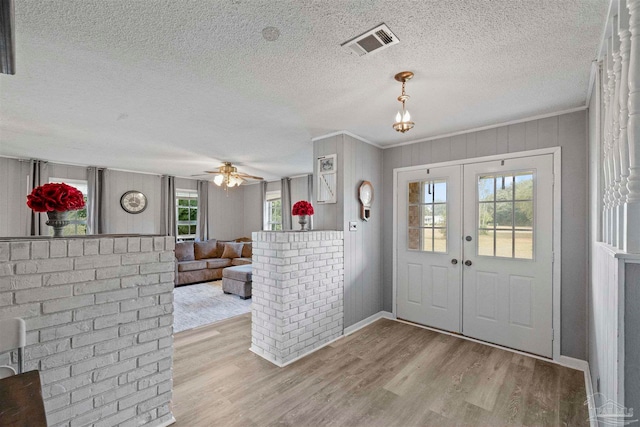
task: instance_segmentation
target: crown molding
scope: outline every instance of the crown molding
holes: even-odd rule
[[[387,145],[382,148],[387,149],[407,145],[450,137],[465,134],[477,132],[485,130],[517,124],[567,114],[579,111],[583,111],[589,108],[585,105],[583,106],[549,113],[505,122],[459,131],[410,141]]]
[[[383,146],[372,142],[350,132],[346,131],[339,131],[313,138],[311,142],[339,135],[346,135],[381,149],[386,149],[439,139],[475,132],[526,122],[567,114],[579,111],[583,111],[587,109],[589,105],[585,105],[575,108],[548,113],[500,123],[479,127],[464,130],[445,134],[403,142]]]
[[[342,135],[346,135],[365,143],[384,150],[385,147],[373,142],[366,139],[351,132],[344,130],[333,132],[332,133],[326,134],[312,138],[311,141],[314,142],[318,140],[324,139],[335,136]]]

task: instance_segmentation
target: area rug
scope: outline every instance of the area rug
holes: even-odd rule
[[[247,313],[251,311],[251,299],[243,300],[235,295],[224,294],[221,287],[223,281],[219,281],[176,287],[174,290],[174,333],[194,328],[215,322],[216,321]]]

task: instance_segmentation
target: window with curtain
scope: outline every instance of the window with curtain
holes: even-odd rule
[[[266,215],[265,220],[264,229],[270,231],[282,231],[282,207],[281,192],[279,191],[270,191],[266,193],[265,210]]]
[[[67,214],[67,219],[71,222],[63,230],[63,235],[67,236],[80,235],[87,235],[87,210],[88,200],[87,196],[88,192],[88,182],[85,180],[78,180],[63,178],[49,177],[49,183],[64,183],[77,189],[82,192],[85,203],[85,207],[79,210],[71,211]],[[49,235],[53,235],[53,228],[49,226]]]
[[[176,238],[181,241],[195,240],[197,233],[196,229],[197,225],[198,199],[198,194],[197,190],[186,190],[176,189]]]

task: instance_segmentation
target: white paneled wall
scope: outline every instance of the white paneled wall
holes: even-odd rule
[[[600,392],[609,399],[619,402],[623,401],[624,391],[623,368],[619,363],[620,357],[624,355],[624,340],[623,336],[624,312],[623,300],[624,296],[624,260],[616,258],[616,253],[606,244],[599,243],[594,247],[593,258],[594,276],[592,281],[591,298],[595,303],[592,309],[592,315],[591,348],[594,354],[590,354],[590,360],[592,372],[596,373],[594,389]]]

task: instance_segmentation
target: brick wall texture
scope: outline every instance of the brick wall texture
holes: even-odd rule
[[[253,232],[252,313],[252,351],[279,364],[284,364],[343,335],[343,288],[344,266],[343,231],[312,231],[308,232]]]
[[[48,422],[51,427],[66,426],[158,426],[172,419],[170,408],[172,378],[174,247],[174,237],[100,237],[102,238],[22,240],[0,243],[0,318],[23,317],[27,327],[27,346],[25,352],[25,370],[40,370]],[[8,354],[0,357],[0,365],[10,363]]]

